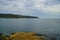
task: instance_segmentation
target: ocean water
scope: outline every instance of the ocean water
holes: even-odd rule
[[[39,18],[41,19],[37,18],[39,19],[31,18],[0,18],[0,33],[6,33],[4,34],[8,33],[7,34],[15,32],[33,32],[47,34],[52,34],[57,35],[55,34],[60,35],[60,19],[56,18]]]

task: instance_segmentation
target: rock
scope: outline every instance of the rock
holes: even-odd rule
[[[35,35],[35,33],[29,32],[31,33],[27,32],[18,32],[10,36],[10,40],[43,40],[43,38]]]

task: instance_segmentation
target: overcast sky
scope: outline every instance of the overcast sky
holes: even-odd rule
[[[28,15],[39,16],[45,18],[60,18],[60,0],[0,0],[0,13],[8,13],[17,14]]]

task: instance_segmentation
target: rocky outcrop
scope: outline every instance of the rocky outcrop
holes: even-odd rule
[[[17,33],[12,33],[8,36],[9,35],[5,35],[1,33],[0,34],[0,40],[58,40],[54,37],[50,37],[44,34],[39,34],[32,32],[15,32]]]

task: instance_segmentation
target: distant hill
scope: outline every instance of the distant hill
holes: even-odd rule
[[[12,14],[2,14],[1,12],[0,17],[1,18],[37,18],[39,17],[31,16],[26,16],[22,15]]]

